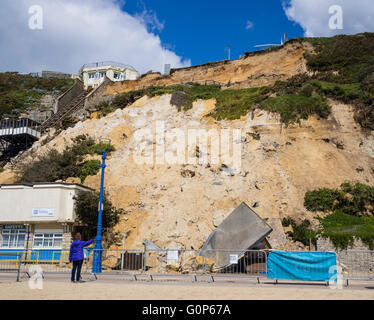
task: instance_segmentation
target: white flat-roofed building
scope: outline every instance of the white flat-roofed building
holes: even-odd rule
[[[99,62],[87,64],[83,65],[80,71],[80,75],[86,89],[90,87],[94,88],[100,85],[104,81],[105,77],[109,78],[112,81],[137,80],[140,74],[131,66],[120,63],[114,62],[108,61],[110,62]]]
[[[79,191],[92,191],[92,189],[77,184],[63,183],[38,183],[34,184],[24,184],[0,185],[0,251],[16,251],[18,252],[23,250],[34,251],[43,251],[40,256],[46,260],[57,259],[56,252],[69,249],[71,243],[73,226],[75,225],[76,217],[74,209],[75,197]]]

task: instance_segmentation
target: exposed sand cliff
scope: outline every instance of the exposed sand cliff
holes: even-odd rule
[[[162,76],[158,73],[147,74],[137,81],[127,81],[111,83],[107,85],[103,93],[111,95],[129,91],[143,86],[156,85],[167,85],[192,81],[207,81],[212,80],[227,84],[229,82],[234,85],[229,88],[255,87],[275,84],[275,80],[285,80],[297,74],[307,71],[304,57],[304,53],[313,51],[312,46],[307,42],[290,42],[278,50],[267,53],[260,53],[235,60],[218,62],[186,68],[176,69],[172,72],[170,76]]]
[[[303,205],[305,191],[323,187],[337,187],[346,180],[373,184],[374,152],[373,135],[365,135],[354,121],[352,107],[331,101],[332,113],[326,121],[313,118],[296,125],[281,129],[278,115],[259,111],[235,121],[217,121],[204,116],[216,105],[214,100],[195,102],[193,108],[186,112],[178,112],[175,106],[170,104],[170,95],[152,98],[144,97],[125,109],[120,109],[101,119],[92,118],[62,132],[54,139],[42,146],[42,141],[35,143],[22,161],[28,161],[49,148],[61,150],[77,135],[87,134],[98,140],[102,136],[111,138],[116,150],[108,159],[105,180],[106,188],[114,204],[127,210],[116,230],[130,232],[126,244],[127,248],[142,248],[142,242],[147,239],[153,241],[161,247],[175,247],[200,248],[211,231],[238,205],[244,200],[249,206],[258,201],[259,206],[253,209],[275,229],[268,239],[274,248],[289,248],[293,245],[286,239],[281,222],[282,217],[291,216],[297,219],[309,218],[313,215],[306,211]],[[214,128],[218,130],[226,128],[236,128],[241,130],[240,138],[231,143],[240,147],[241,153],[241,166],[237,172],[230,174],[229,170],[219,170],[222,161],[216,164],[140,164],[134,159],[140,149],[146,152],[155,151],[161,142],[146,136],[138,142],[135,135],[146,128],[155,133],[156,124],[165,126],[162,132],[167,133],[176,128]],[[0,176],[0,183],[14,182],[14,175],[8,167]],[[99,190],[100,175],[87,177],[85,184]],[[179,143],[166,138],[165,151],[175,150]],[[196,160],[196,147],[185,153]],[[256,140],[248,133],[257,133],[261,139]]]

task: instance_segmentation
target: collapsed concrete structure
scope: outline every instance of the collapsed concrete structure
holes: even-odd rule
[[[266,238],[273,230],[268,224],[249,207],[246,203],[242,202],[208,237],[201,250],[201,254],[215,261],[215,268],[223,268],[230,265],[230,256],[235,255],[239,259],[244,256],[246,250],[255,249],[261,249],[268,246]],[[219,256],[217,259],[217,251],[219,251]]]

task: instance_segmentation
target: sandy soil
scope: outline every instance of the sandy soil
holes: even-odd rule
[[[166,76],[155,73],[144,75],[138,80],[117,82],[108,84],[104,91],[104,94],[116,94],[129,91],[143,86],[156,85],[168,85],[192,81],[199,81],[214,80],[225,84],[230,82],[231,86],[227,88],[234,89],[248,87],[256,87],[260,86],[273,85],[276,80],[285,80],[297,74],[307,71],[304,53],[313,51],[312,47],[308,42],[301,43],[287,43],[284,47],[279,50],[230,61],[221,61],[217,63],[197,66],[190,68],[183,68],[175,70],[170,76]]]
[[[221,282],[209,283],[199,282],[195,283],[183,282],[166,282],[158,281],[150,282],[122,280],[109,282],[104,280],[90,281],[78,284],[71,283],[66,279],[52,279],[43,281],[43,289],[30,289],[27,279],[18,283],[8,279],[0,281],[0,300],[22,300],[26,299],[37,300],[65,300],[69,299],[78,300],[160,300],[344,300],[348,299],[363,300],[374,300],[373,284],[361,284],[351,285],[340,290],[334,290],[324,285],[296,284],[277,284],[267,283],[255,284],[247,282]]]
[[[243,201],[250,205],[258,203],[256,211],[274,230],[267,238],[273,248],[284,250],[301,250],[296,244],[287,240],[281,221],[284,217],[291,217],[300,221],[307,219],[316,224],[315,213],[306,210],[304,206],[305,192],[321,188],[336,188],[346,181],[374,184],[374,135],[364,135],[353,119],[353,107],[331,101],[332,111],[328,119],[317,120],[314,116],[298,125],[293,125],[281,130],[279,116],[258,110],[236,121],[216,121],[204,115],[216,105],[214,100],[196,101],[192,109],[181,113],[170,103],[171,95],[151,98],[143,97],[123,110],[119,109],[106,117],[79,122],[75,126],[64,131],[47,143],[40,140],[27,152],[18,159],[19,166],[52,148],[62,151],[72,139],[84,133],[98,141],[101,136],[110,138],[117,149],[108,159],[105,177],[105,186],[113,205],[126,211],[114,231],[127,232],[126,246],[130,249],[143,249],[143,242],[148,239],[163,248],[176,249],[183,248],[192,249],[201,248],[210,233]],[[215,129],[219,132],[228,128],[239,129],[241,138],[233,141],[231,148],[235,146],[240,150],[240,168],[233,176],[219,169],[221,162],[232,168],[232,161],[225,150],[220,152],[218,165],[210,160],[211,148],[200,148],[201,153],[208,157],[208,164],[197,164],[195,145],[183,147],[184,162],[173,164],[155,162],[156,151],[162,144],[155,137],[156,125],[161,123],[165,127],[158,130],[166,134],[175,129],[181,129],[186,138],[189,129]],[[165,153],[174,154],[177,145],[172,136],[164,139]],[[86,178],[85,185],[98,190],[100,185],[100,174]],[[9,183],[14,173],[9,166],[0,175],[0,183]],[[139,154],[152,156],[150,165],[137,160]],[[140,137],[141,142],[134,136],[147,131],[151,133]],[[260,141],[246,133],[258,133]],[[183,174],[187,170],[194,174]]]

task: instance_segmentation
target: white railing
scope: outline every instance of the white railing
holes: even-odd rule
[[[135,68],[130,65],[127,65],[125,64],[112,61],[107,61],[103,62],[99,62],[84,64],[81,69],[82,70],[88,68],[95,68],[107,66],[119,67],[120,68],[136,70]]]

